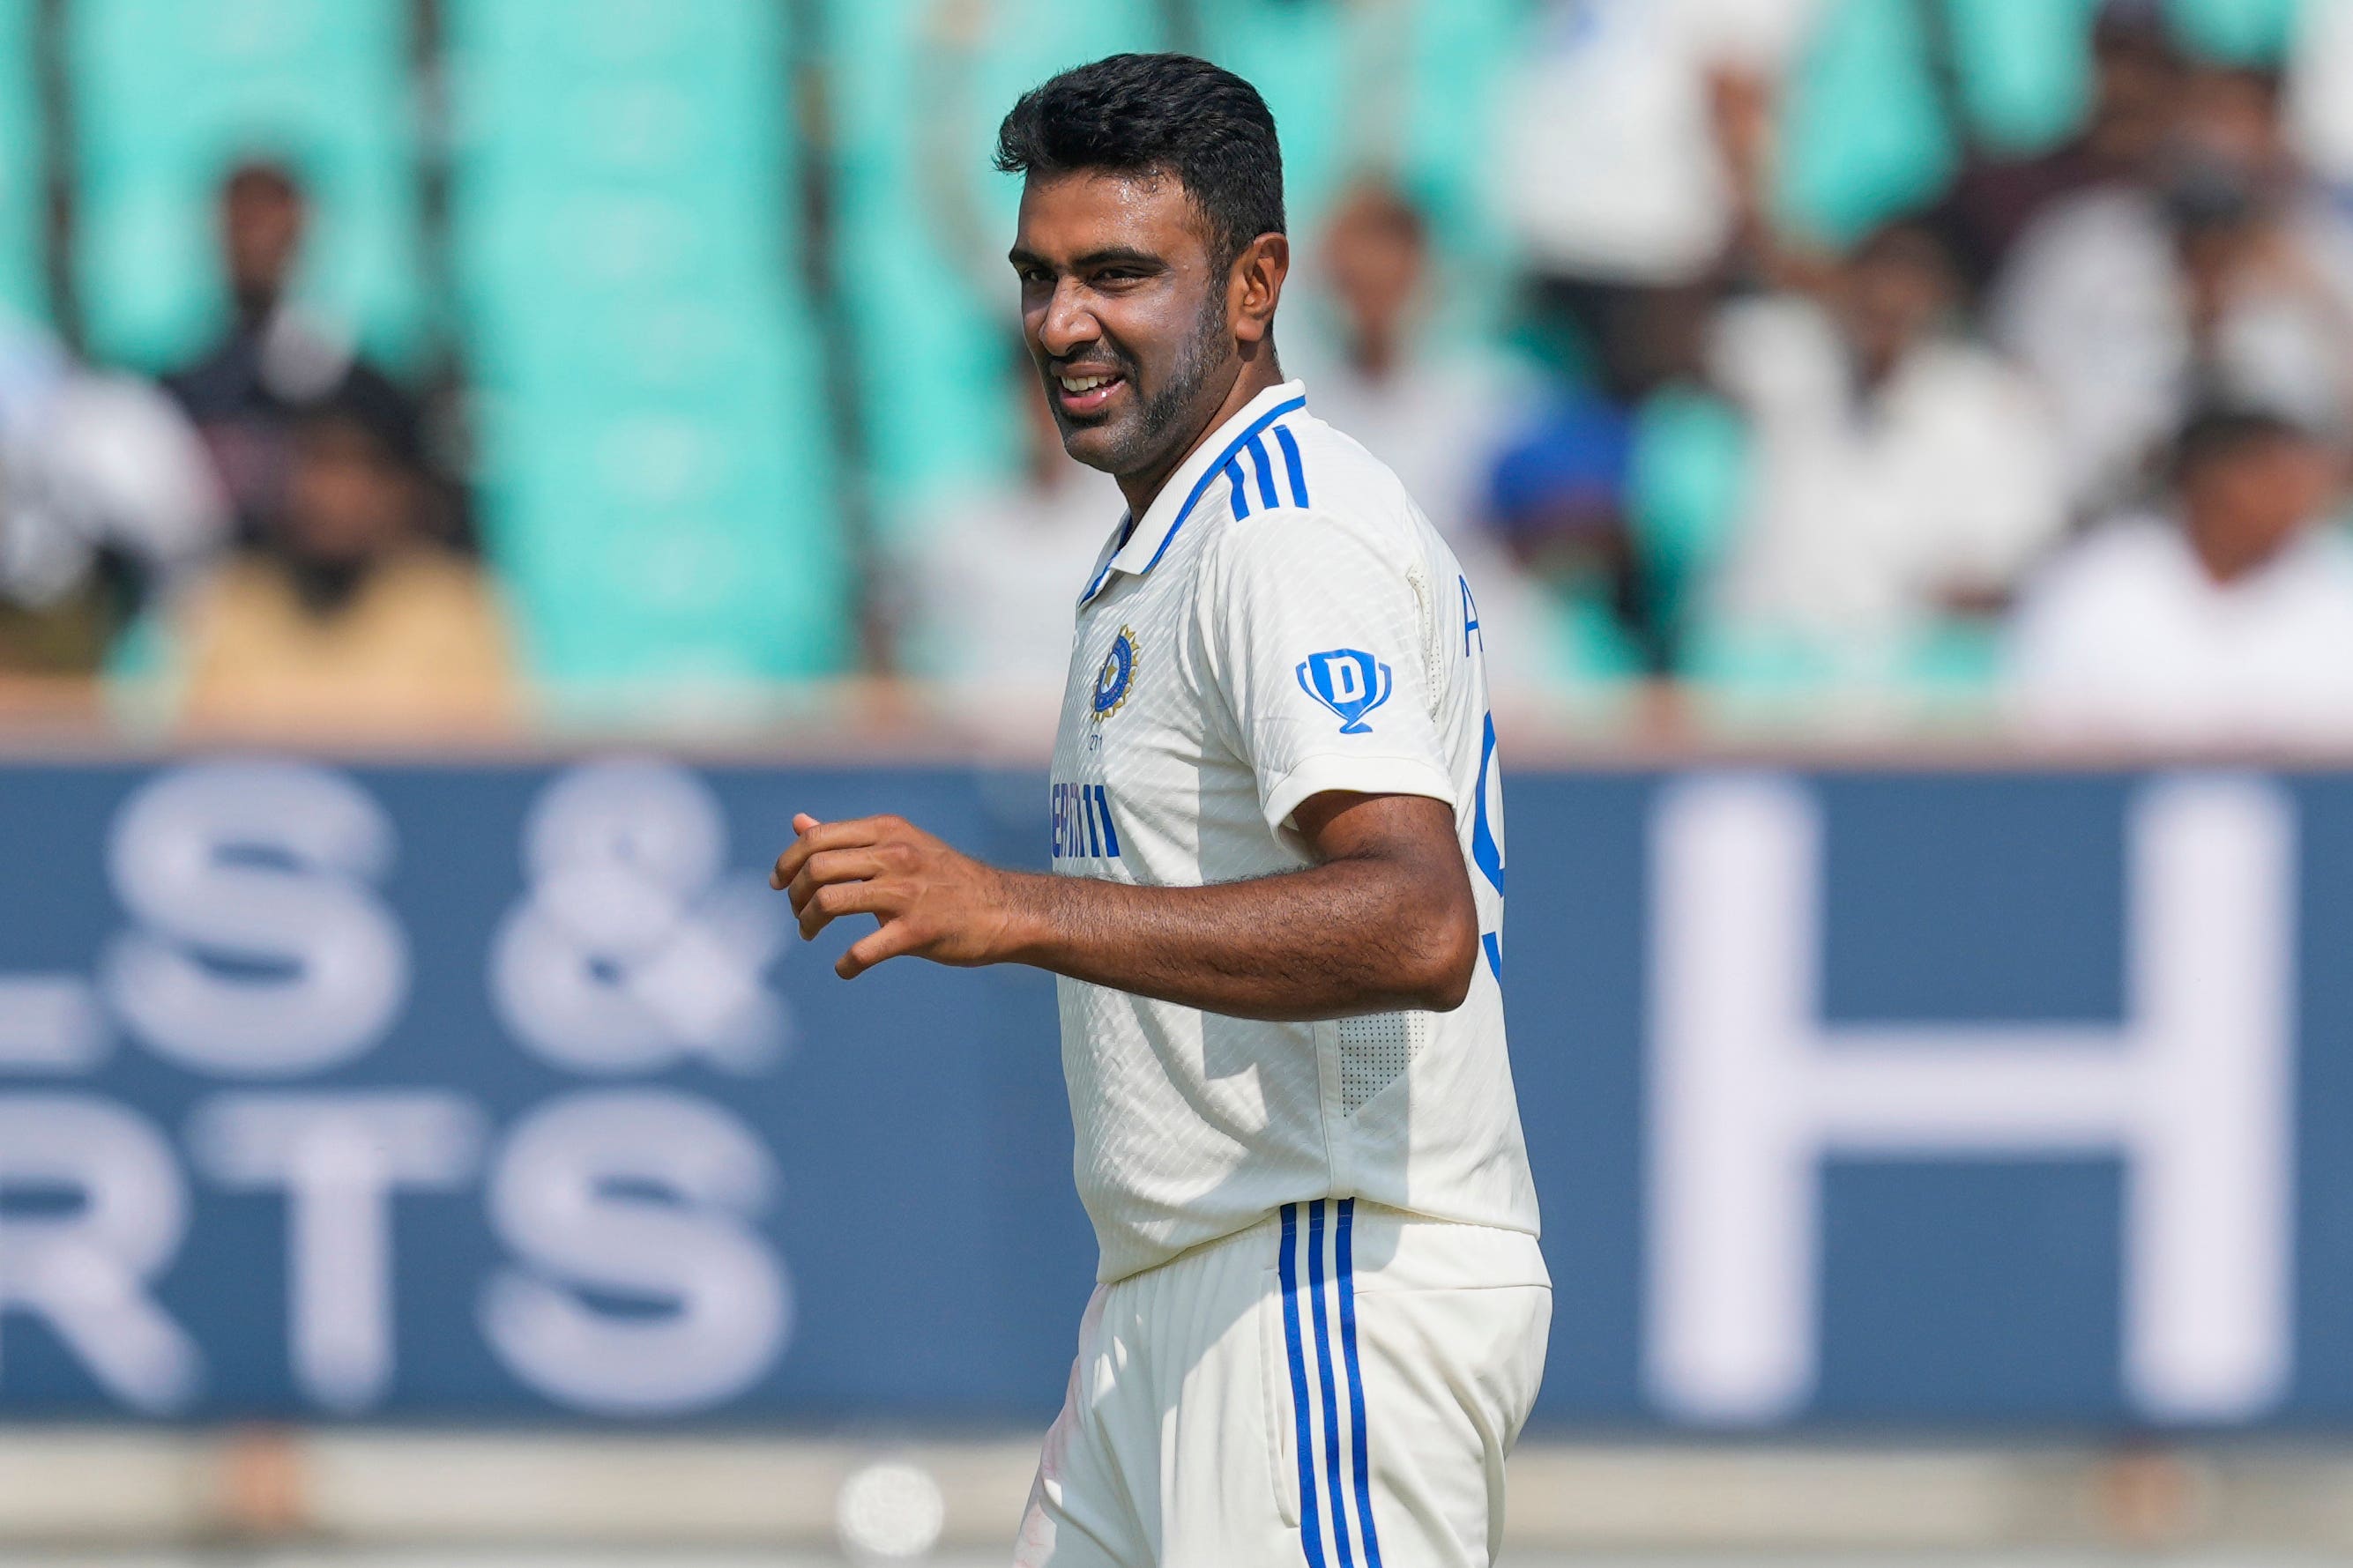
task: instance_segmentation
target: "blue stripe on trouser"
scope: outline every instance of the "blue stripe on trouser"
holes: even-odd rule
[[[1297,1297],[1296,1244],[1297,1240],[1296,1205],[1282,1205],[1279,1274],[1295,1425],[1295,1448],[1300,1492],[1300,1511],[1305,1556],[1312,1568],[1324,1568],[1324,1563],[1309,1423],[1309,1398]]]
[[[1381,1557],[1370,1506],[1368,1441],[1354,1305],[1352,1227],[1354,1198],[1340,1200],[1335,1244],[1339,1322],[1353,1420],[1353,1465],[1357,1514],[1367,1568],[1380,1568]]]
[[[1331,1340],[1323,1289],[1324,1201],[1318,1199],[1310,1205],[1309,1252],[1308,1271],[1323,1401],[1326,1482],[1332,1503],[1333,1533],[1343,1568],[1354,1568],[1345,1507],[1342,1500],[1344,1487]]]

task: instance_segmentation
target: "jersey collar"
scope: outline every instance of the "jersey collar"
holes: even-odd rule
[[[1103,566],[1081,600],[1082,605],[1101,593],[1114,571],[1141,576],[1155,565],[1212,482],[1249,441],[1278,419],[1304,406],[1303,382],[1293,380],[1264,390],[1219,427],[1171,474],[1145,514]]]

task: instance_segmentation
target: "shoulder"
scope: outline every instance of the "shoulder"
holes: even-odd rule
[[[1242,505],[1216,507],[1205,545],[1212,570],[1299,570],[1336,553],[1367,555],[1400,571],[1426,556],[1436,537],[1392,469],[1358,442],[1333,426],[1303,413],[1289,416],[1263,433],[1277,504],[1263,505],[1268,488],[1244,459],[1240,466],[1245,494]]]

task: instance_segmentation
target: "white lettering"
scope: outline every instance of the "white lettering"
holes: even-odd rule
[[[2126,1019],[2119,1027],[1981,1026],[1826,1028],[1819,1010],[1820,823],[1800,788],[1776,781],[1714,780],[1679,785],[1667,794],[1655,822],[1647,1372],[1662,1403],[1687,1418],[1733,1423],[1771,1422],[1803,1407],[1815,1377],[1819,1166],[1824,1154],[2024,1156],[2116,1152],[2127,1167],[2123,1384],[2137,1406],[2154,1418],[2213,1421],[2247,1417],[2280,1398],[2289,1369],[2293,1143],[2293,817],[2277,793],[2253,782],[2174,780],[2145,788],[2131,808]]]
[[[767,1152],[748,1130],[715,1105],[659,1089],[577,1094],[539,1109],[514,1130],[494,1166],[487,1196],[492,1226],[522,1263],[499,1271],[485,1288],[480,1314],[488,1342],[518,1378],[557,1404],[603,1415],[677,1415],[710,1408],[750,1390],[776,1362],[789,1337],[792,1297],[783,1264],[753,1225],[772,1201],[776,1178]],[[614,1314],[580,1299],[583,1288],[662,1306],[659,1313]]]
[[[282,1189],[287,1195],[289,1319],[291,1363],[298,1382],[311,1397],[339,1414],[357,1414],[380,1403],[394,1377],[392,1197],[398,1189],[448,1191],[461,1184],[478,1166],[482,1119],[468,1101],[447,1093],[378,1091],[318,1095],[248,1093],[217,1096],[197,1108],[188,1132],[198,1168],[230,1189]]]
[[[50,1198],[69,1192],[80,1201],[74,1209],[0,1215],[0,1310],[14,1307],[40,1315],[111,1394],[144,1415],[172,1414],[195,1396],[203,1375],[198,1349],[146,1289],[179,1249],[187,1224],[187,1194],[169,1147],[146,1121],[128,1110],[91,1097],[69,1094],[23,1094],[0,1097],[0,1192],[30,1190]]]
[[[406,994],[407,952],[405,932],[368,884],[389,869],[394,829],[378,805],[347,778],[304,763],[226,763],[188,767],[162,774],[133,795],[116,821],[109,863],[116,893],[141,923],[111,943],[101,966],[102,993],[133,1034],[159,1054],[199,1072],[239,1077],[298,1075],[343,1065],[368,1050],[389,1027]]]

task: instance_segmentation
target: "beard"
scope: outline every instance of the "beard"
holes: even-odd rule
[[[1070,452],[1078,460],[1113,475],[1131,474],[1150,468],[1168,456],[1171,448],[1196,437],[1197,405],[1203,389],[1230,350],[1220,294],[1206,300],[1192,334],[1179,345],[1164,383],[1148,395],[1140,395],[1135,414],[1120,426],[1074,426],[1065,421],[1058,405],[1053,409],[1068,450],[1075,434],[1094,433],[1105,442],[1091,453]],[[1133,357],[1113,347],[1110,356],[1131,387],[1140,387]]]

